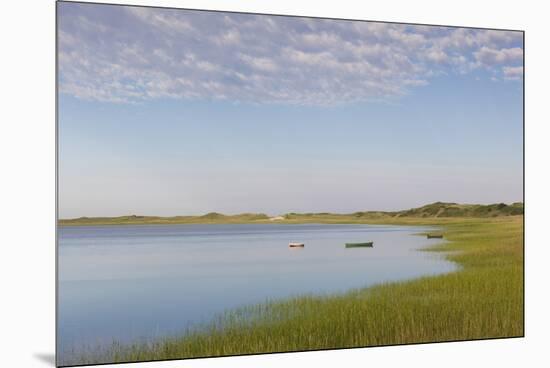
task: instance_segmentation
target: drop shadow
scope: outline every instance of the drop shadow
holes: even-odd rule
[[[47,353],[35,353],[34,356],[36,359],[46,363],[50,365],[56,367],[55,354]]]

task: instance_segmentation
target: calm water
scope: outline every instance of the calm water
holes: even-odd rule
[[[60,227],[59,232],[59,277],[58,332],[60,353],[84,347],[105,346],[115,340],[126,342],[146,340],[180,332],[186,328],[208,320],[225,309],[305,293],[334,293],[387,281],[401,280],[452,271],[456,265],[431,252],[418,252],[419,248],[441,241],[412,235],[427,228],[395,226],[306,224],[302,225],[255,224],[251,225],[165,225]],[[344,249],[344,242],[372,241],[376,242],[374,248]],[[305,249],[289,249],[289,241],[305,242]]]

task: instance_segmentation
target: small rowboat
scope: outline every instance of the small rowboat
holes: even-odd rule
[[[441,234],[427,234],[427,238],[429,239],[436,238],[443,238],[443,235]]]
[[[373,247],[373,243],[371,240],[371,242],[353,243],[345,243],[345,247],[348,248],[365,247]]]
[[[293,248],[300,247],[298,248],[302,248],[306,245],[304,243],[290,242],[289,245],[289,247]]]

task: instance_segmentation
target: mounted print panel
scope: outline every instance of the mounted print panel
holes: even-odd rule
[[[499,338],[524,335],[523,232],[523,31],[490,29],[71,2],[57,2],[58,203],[57,282],[57,366],[69,366]]]

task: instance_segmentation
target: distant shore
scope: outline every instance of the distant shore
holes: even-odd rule
[[[289,213],[272,217],[262,213],[247,213],[232,215],[226,215],[214,212],[197,216],[174,216],[170,217],[154,216],[143,216],[133,215],[113,217],[83,217],[71,219],[60,219],[58,224],[62,226],[113,225],[194,224],[233,224],[256,223],[286,223],[290,224],[307,223],[363,223],[367,221],[373,223],[381,223],[394,222],[398,223],[407,222],[407,218],[487,218],[507,216],[523,215],[524,207],[523,203],[506,204],[502,203],[486,205],[472,204],[462,204],[437,202],[422,207],[399,211],[363,211],[346,214],[322,213]]]

